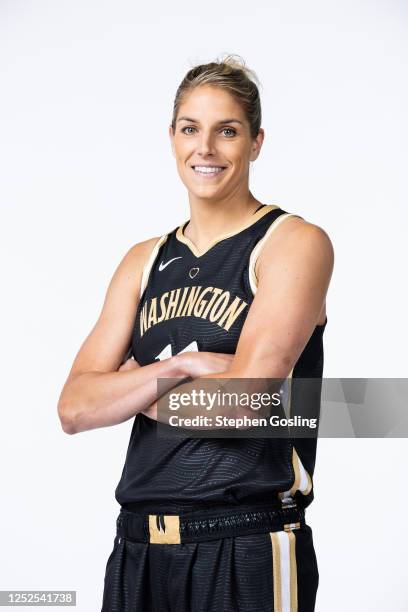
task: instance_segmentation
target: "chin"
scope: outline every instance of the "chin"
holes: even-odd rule
[[[217,195],[219,195],[219,189],[212,188],[206,187],[208,188],[199,189],[195,186],[191,187],[188,187],[189,194],[193,194],[193,195],[202,199],[208,198],[212,198]]]

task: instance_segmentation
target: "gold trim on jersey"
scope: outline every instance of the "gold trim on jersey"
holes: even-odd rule
[[[298,490],[304,495],[308,495],[312,488],[312,481],[311,477],[303,465],[294,445],[292,448],[292,463],[294,474],[294,481],[290,489],[283,492],[279,492],[279,497],[281,500],[284,507],[286,499],[289,506],[293,497]]]
[[[145,287],[147,283],[149,275],[161,245],[166,242],[167,238],[168,238],[168,234],[163,234],[158,240],[155,244],[150,255],[148,260],[144,266],[142,275],[139,300],[143,293]]]
[[[293,213],[284,213],[278,217],[272,222],[264,235],[256,245],[252,251],[250,256],[249,265],[249,279],[252,292],[255,295],[258,285],[258,281],[255,270],[255,266],[261,250],[263,246],[267,239],[270,235],[282,221],[289,217],[297,217],[303,219],[302,217]]]
[[[283,504],[285,504],[284,500],[288,500],[288,504],[298,489],[303,495],[309,494],[312,488],[312,481],[311,477],[303,465],[297,452],[295,447],[292,448],[292,463],[294,474],[294,481],[290,489],[283,492],[279,492],[279,496]],[[289,381],[288,383],[289,387],[288,398],[288,418],[292,418],[292,394],[293,376],[294,366],[288,376]]]
[[[183,230],[188,221],[179,226],[176,232],[176,238],[181,242],[187,245],[192,252],[196,257],[200,257],[206,253],[219,242],[235,235],[246,229],[255,223],[266,214],[272,210],[280,208],[278,205],[266,205],[255,213],[254,213],[249,221],[238,229],[232,232],[226,233],[219,236],[213,240],[202,250],[198,249],[190,239],[184,235]]]

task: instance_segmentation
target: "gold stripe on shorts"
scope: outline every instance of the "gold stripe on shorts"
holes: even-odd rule
[[[296,537],[290,528],[288,531],[270,532],[272,547],[273,569],[273,591],[274,603],[273,612],[298,612],[297,573],[296,550]]]

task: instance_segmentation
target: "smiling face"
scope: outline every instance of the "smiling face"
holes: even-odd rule
[[[205,85],[196,87],[186,95],[178,111],[174,133],[171,125],[169,130],[173,152],[180,177],[190,194],[198,198],[218,200],[234,196],[245,196],[248,190],[249,162],[257,159],[263,140],[263,130],[261,129],[256,139],[251,138],[249,123],[241,106],[229,93],[220,87]]]

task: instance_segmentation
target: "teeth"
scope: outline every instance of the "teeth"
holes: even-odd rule
[[[221,167],[213,167],[199,166],[195,166],[193,167],[196,172],[207,173],[216,173],[221,171],[225,168]]]

